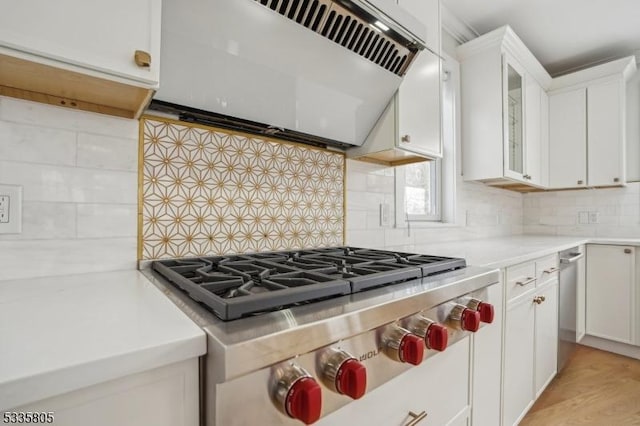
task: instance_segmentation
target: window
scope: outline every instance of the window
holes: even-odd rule
[[[397,222],[408,221],[438,221],[441,219],[440,210],[440,191],[439,185],[441,181],[440,170],[440,160],[435,160],[396,167],[396,212],[403,212],[403,217],[398,218]]]

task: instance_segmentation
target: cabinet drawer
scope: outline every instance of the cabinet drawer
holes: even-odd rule
[[[536,264],[533,262],[529,262],[509,267],[506,270],[506,281],[507,289],[506,287],[507,300],[510,300],[522,294],[535,287],[536,283]]]
[[[536,260],[535,264],[536,268],[536,285],[538,286],[542,284],[558,278],[558,259],[556,254],[555,254]]]

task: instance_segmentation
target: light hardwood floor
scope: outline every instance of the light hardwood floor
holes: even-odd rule
[[[552,382],[521,422],[521,426],[551,426],[572,425],[617,426],[640,425],[640,361],[614,354],[579,345],[578,349],[565,368]]]

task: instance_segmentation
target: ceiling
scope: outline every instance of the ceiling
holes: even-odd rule
[[[640,60],[640,1],[635,0],[441,0],[451,13],[470,27],[476,34],[483,34],[508,23],[552,76],[558,75],[600,62],[635,54]]]

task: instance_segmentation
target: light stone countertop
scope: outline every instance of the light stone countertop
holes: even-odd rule
[[[136,270],[0,281],[0,411],[121,377],[200,356],[206,352],[206,338],[204,332],[187,317],[156,287]]]
[[[202,355],[206,352],[206,337],[202,330],[187,317],[164,295],[137,270],[0,281],[0,411],[56,395]],[[527,261],[586,243],[599,244],[640,245],[640,239],[633,239],[520,235],[497,238],[397,246],[393,250],[466,258],[468,265],[501,268]]]
[[[392,247],[395,250],[444,256],[465,258],[468,265],[481,266],[495,268],[502,268],[531,260],[584,244],[604,244],[640,246],[640,239],[603,238],[531,235],[514,236],[486,239],[447,242],[414,244]]]

